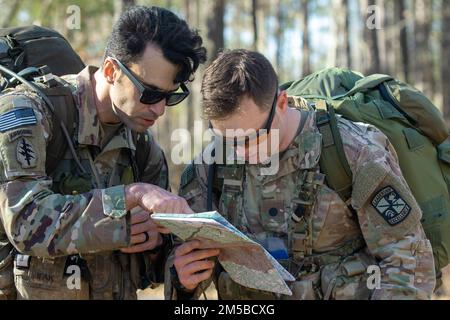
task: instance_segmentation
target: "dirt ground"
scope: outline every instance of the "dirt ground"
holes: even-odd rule
[[[449,266],[443,270],[443,285],[436,293],[433,297],[433,300],[450,300],[450,266]],[[138,298],[141,300],[164,300],[163,286],[161,284],[158,288],[154,289],[149,289],[138,291]],[[208,300],[217,300],[217,294],[213,286],[205,292]],[[202,296],[201,299],[205,299]]]
[[[447,266],[447,267],[443,269],[443,284],[441,288],[437,291],[433,298],[433,299],[438,300],[450,300],[450,266]]]
[[[150,289],[142,290],[138,291],[138,299],[143,300],[163,300],[164,298],[164,294],[163,285],[160,285],[158,288],[154,289]],[[213,285],[212,286],[208,288],[205,292],[206,296],[208,300],[217,300],[217,293]],[[206,299],[202,296],[199,300],[203,300]]]

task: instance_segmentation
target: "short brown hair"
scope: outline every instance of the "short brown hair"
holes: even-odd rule
[[[277,76],[274,69],[268,59],[260,53],[243,49],[223,51],[218,57],[206,70],[202,82],[203,110],[204,118],[212,120],[225,119],[235,112],[239,105],[241,98],[247,95],[263,110],[268,110],[271,106],[277,90]]]

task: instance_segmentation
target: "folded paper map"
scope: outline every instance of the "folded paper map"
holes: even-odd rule
[[[285,281],[295,281],[294,277],[279,264],[278,261],[259,244],[248,237],[237,229],[216,211],[193,214],[170,214],[156,213],[151,216],[158,224],[167,228],[174,234],[185,241],[196,239],[200,241],[202,249],[215,248],[220,248],[221,250],[218,260],[225,270],[236,283],[246,287],[287,295],[293,295]]]

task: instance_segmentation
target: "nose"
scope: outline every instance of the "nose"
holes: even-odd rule
[[[151,105],[151,110],[159,117],[160,117],[165,113],[166,103],[166,99],[163,99],[163,100],[155,104]]]

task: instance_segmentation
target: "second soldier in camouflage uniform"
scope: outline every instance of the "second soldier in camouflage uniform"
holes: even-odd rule
[[[62,133],[49,108],[35,92],[21,86],[0,96],[0,139],[1,165],[0,216],[2,224],[0,236],[8,239],[15,246],[14,278],[18,299],[136,299],[137,288],[144,288],[153,281],[160,281],[164,252],[161,248],[169,244],[157,231],[168,231],[159,229],[149,217],[149,212],[156,210],[162,212],[191,212],[184,199],[168,192],[168,172],[163,153],[147,129],[164,113],[165,106],[178,104],[188,93],[184,85],[205,59],[205,50],[201,45],[201,38],[173,13],[162,8],[136,7],[124,13],[115,26],[107,48],[102,68],[86,67],[79,75],[62,77],[73,94],[74,108],[59,104],[54,108],[67,108],[59,114],[74,112],[76,127],[73,134],[75,154],[68,148],[52,172],[46,172],[46,159],[59,145],[48,145],[54,136]],[[144,165],[135,171],[138,152],[144,157]],[[144,139],[145,146],[137,151],[137,139]],[[70,280],[78,268],[81,279]],[[175,93],[181,85],[183,92]],[[81,169],[75,159],[81,163]]]
[[[302,111],[289,107],[286,93],[276,91],[277,81],[275,72],[269,62],[260,54],[243,50],[235,50],[221,54],[206,71],[202,86],[204,114],[211,122],[211,126],[226,137],[215,137],[231,142],[236,154],[247,160],[246,164],[229,165],[217,164],[213,189],[212,205],[240,230],[262,245],[277,258],[297,280],[289,284],[294,296],[281,296],[240,286],[209,258],[220,254],[219,250],[201,250],[198,241],[185,242],[176,249],[167,266],[172,272],[166,274],[166,298],[195,298],[213,279],[220,299],[429,299],[436,283],[431,245],[420,224],[421,211],[401,173],[395,152],[385,135],[372,126],[340,119],[338,125],[344,144],[345,153],[353,173],[353,192],[349,203],[344,203],[336,192],[329,188],[320,172],[319,161],[322,145],[322,137],[316,125],[315,111]],[[207,211],[207,203],[209,166],[198,159],[184,171],[179,191],[195,212]],[[276,130],[279,134],[279,143],[272,151],[272,156],[279,152],[279,169],[271,174],[262,174],[261,170],[269,166],[261,164],[264,158],[256,155],[254,146],[273,139]],[[271,128],[269,133],[244,137],[228,130]],[[387,215],[385,208],[394,200],[401,210],[398,214]],[[372,272],[376,278],[367,279]]]

